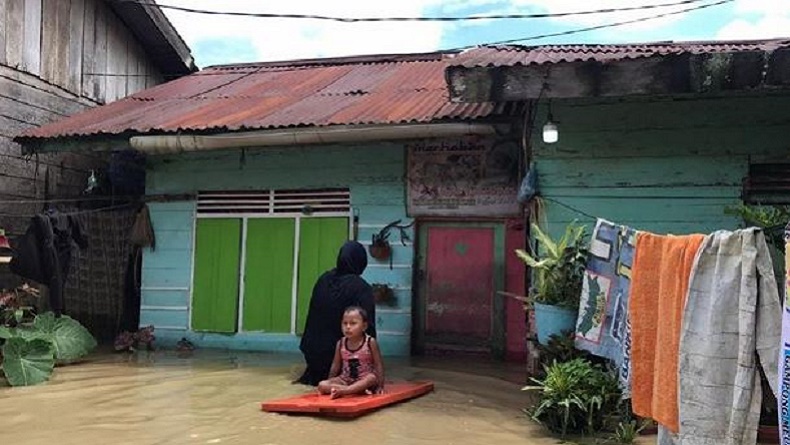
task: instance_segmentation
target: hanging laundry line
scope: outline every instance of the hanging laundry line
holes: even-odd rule
[[[65,216],[75,216],[84,215],[128,208],[139,205],[137,203],[127,203],[123,204],[107,206],[94,209],[76,210],[71,211],[65,210],[59,210],[59,213]],[[44,210],[43,212],[21,213],[4,213],[0,212],[0,217],[29,218],[45,212]]]
[[[712,443],[747,445],[755,444],[762,400],[758,364],[762,365],[772,391],[780,397],[780,413],[787,414],[790,402],[777,388],[781,371],[786,394],[790,389],[790,369],[780,369],[786,360],[790,368],[790,313],[785,305],[786,341],[782,342],[782,310],[764,229],[754,227],[692,235],[659,235],[596,218],[583,285],[576,328],[576,347],[616,362],[625,398],[631,397],[635,414],[656,419],[661,424],[659,443],[692,444]],[[567,204],[548,199],[585,216],[592,216]],[[790,413],[783,421],[783,431],[790,431]],[[786,356],[779,360],[780,346],[785,346]],[[674,385],[676,391],[666,390]]]
[[[156,195],[134,196],[115,195],[117,196],[87,196],[75,197],[53,198],[31,199],[24,198],[18,199],[0,199],[0,204],[33,204],[64,203],[92,202],[101,201],[124,201],[147,202],[164,202],[175,201],[192,200],[196,198],[196,194],[158,194]]]
[[[543,197],[539,198],[547,201],[552,202],[565,208],[575,213],[593,220],[597,220],[599,218],[595,216],[574,207],[561,201],[557,200],[553,198]]]

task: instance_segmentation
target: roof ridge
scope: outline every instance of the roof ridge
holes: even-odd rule
[[[509,51],[533,51],[548,48],[582,48],[586,47],[603,48],[630,48],[635,47],[688,46],[694,45],[701,46],[753,45],[790,44],[790,36],[784,37],[765,39],[743,39],[721,40],[674,40],[616,43],[564,43],[533,45],[520,45],[514,44],[483,46],[491,49]]]
[[[368,64],[441,61],[454,56],[459,51],[434,51],[436,52],[412,53],[380,54],[346,56],[323,58],[299,59],[276,61],[256,62],[233,64],[225,64],[208,66],[204,69],[225,70],[252,68],[300,67],[327,66],[350,65]]]

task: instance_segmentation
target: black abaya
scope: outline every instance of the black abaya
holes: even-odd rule
[[[335,351],[337,341],[342,337],[341,324],[343,313],[348,306],[359,306],[368,313],[368,334],[375,337],[375,304],[371,286],[361,276],[367,265],[367,254],[364,247],[356,241],[348,241],[341,248],[338,256],[336,268],[326,272],[318,280],[313,289],[304,332],[301,340],[300,349],[304,355],[307,367],[298,382],[315,386],[328,377]]]

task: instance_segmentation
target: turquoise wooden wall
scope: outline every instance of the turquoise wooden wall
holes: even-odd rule
[[[552,102],[553,117],[561,123],[559,143],[549,145],[542,142],[541,127],[545,121],[546,109],[542,107],[536,120],[532,143],[539,176],[539,189],[546,200],[541,223],[547,223],[551,233],[557,235],[574,219],[592,225],[593,220],[562,205],[567,205],[582,212],[657,233],[707,233],[719,229],[735,229],[740,222],[738,218],[724,214],[724,207],[741,202],[742,183],[750,162],[790,161],[790,100],[786,96],[695,100],[612,101],[606,103]]]
[[[411,221],[405,215],[404,163],[406,155],[402,144],[381,144],[361,146],[327,146],[279,149],[248,149],[243,159],[239,150],[219,152],[195,153],[149,158],[147,194],[186,193],[201,190],[275,189],[337,187],[350,187],[352,206],[359,211],[359,241],[368,246],[372,235],[393,220],[401,219],[405,224]],[[192,276],[192,252],[195,202],[149,203],[153,225],[157,239],[156,249],[144,251],[142,286],[141,326],[154,325],[158,341],[166,345],[185,337],[202,347],[298,352],[298,337],[286,334],[241,333],[233,335],[194,333],[189,330],[189,310]],[[393,287],[398,301],[395,306],[378,306],[377,322],[383,353],[387,355],[409,355],[411,324],[411,284],[413,253],[413,243],[400,244],[397,232],[389,238],[393,245],[393,265],[370,258],[364,277],[371,283],[386,283]]]

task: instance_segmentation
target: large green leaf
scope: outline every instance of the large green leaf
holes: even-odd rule
[[[65,362],[76,360],[86,355],[96,347],[97,343],[93,336],[77,321],[66,315],[56,318],[52,312],[36,315],[31,331],[26,329],[25,338],[39,338],[50,341],[54,345],[56,361]]]
[[[6,326],[0,326],[0,339],[8,339],[14,336],[14,333],[12,329]]]
[[[561,252],[554,240],[546,233],[542,231],[538,225],[533,223],[532,228],[533,234],[537,240],[541,243],[541,247],[547,252],[546,257],[553,258],[555,259],[559,257]]]
[[[3,347],[3,361],[2,368],[8,383],[13,386],[25,386],[38,384],[48,380],[52,373],[55,361],[52,343],[42,339],[27,340],[19,337],[8,338]]]

